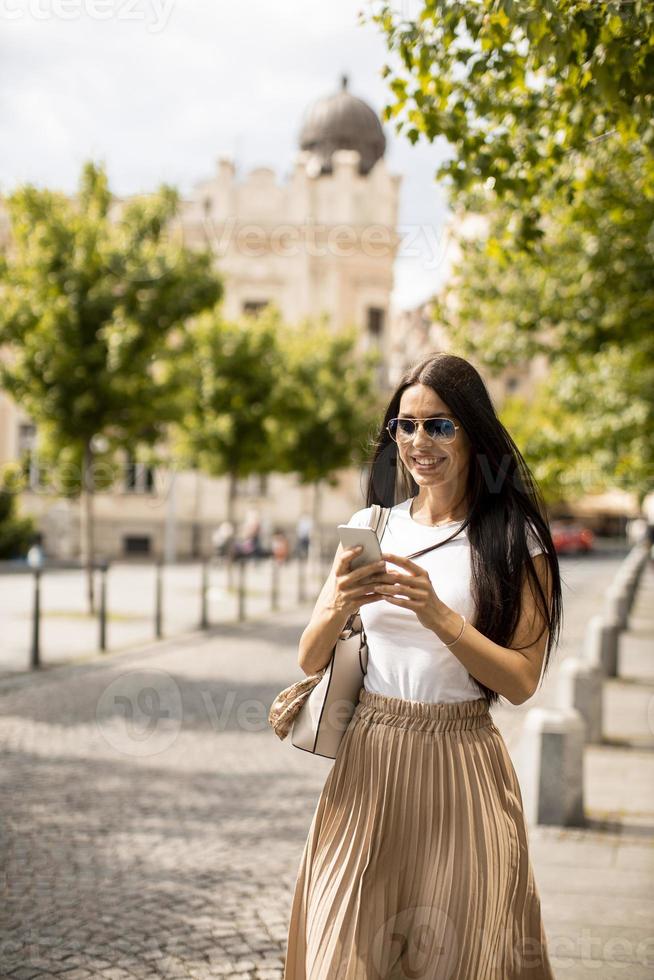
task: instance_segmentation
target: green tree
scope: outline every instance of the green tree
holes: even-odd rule
[[[162,186],[157,193],[120,204],[112,200],[104,168],[90,162],[84,165],[75,199],[62,194],[25,185],[7,197],[12,240],[0,263],[0,344],[6,347],[0,366],[0,385],[31,414],[39,433],[39,461],[60,493],[83,496],[82,551],[87,570],[89,608],[94,608],[93,579],[94,544],[93,493],[113,484],[122,451],[157,443],[178,406],[164,371],[166,359],[174,355],[186,318],[218,302],[222,289],[209,253],[188,249],[174,227],[179,197],[173,188]]]
[[[227,518],[234,522],[237,481],[253,474],[265,474],[275,470],[279,459],[278,391],[283,371],[282,357],[278,341],[278,315],[267,310],[257,317],[245,318],[235,322],[227,321],[218,307],[202,314],[191,321],[175,362],[170,362],[169,368],[178,392],[179,406],[177,423],[171,428],[172,454],[178,465],[196,468],[216,477],[227,476],[229,484]]]
[[[212,475],[229,477],[228,518],[234,522],[237,480],[253,474],[296,473],[301,482],[315,485],[313,512],[316,529],[320,528],[320,491],[322,480],[335,486],[337,470],[362,462],[365,455],[365,441],[375,415],[374,370],[380,361],[376,354],[355,357],[356,333],[352,330],[339,333],[307,320],[292,328],[282,322],[279,310],[272,305],[254,318],[247,317],[235,322],[226,321],[218,309],[199,316],[190,324],[180,356],[170,369],[176,373],[181,405],[178,423],[172,429],[175,457],[180,465],[196,467]]]
[[[435,174],[447,186],[456,226],[471,211],[484,217],[487,231],[471,239],[458,235],[461,254],[449,284],[433,304],[434,316],[447,328],[457,350],[495,372],[545,354],[551,374],[526,400],[513,397],[503,407],[502,416],[538,474],[550,499],[618,484],[642,497],[651,488],[654,397],[652,373],[654,294],[654,129],[654,5],[650,2],[623,3],[618,0],[473,0],[427,0],[412,20],[404,20],[387,4],[377,4],[373,18],[381,28],[398,67],[383,66],[393,96],[384,111],[411,140],[443,138],[451,152]]]
[[[316,533],[311,537],[315,563],[322,559],[322,485],[337,486],[339,470],[363,465],[368,460],[370,439],[382,408],[376,381],[382,358],[373,350],[357,355],[357,332],[353,327],[335,333],[324,323],[315,324],[306,321],[294,328],[285,328],[282,334],[286,370],[279,391],[281,420],[288,437],[279,444],[285,448],[284,470],[297,473],[300,484],[313,484],[312,520]]]
[[[557,481],[561,494],[595,492],[616,484],[642,498],[650,490],[654,471],[653,447],[654,421],[654,335],[650,327],[654,316],[654,240],[649,232],[654,221],[654,202],[642,194],[641,154],[636,146],[611,154],[607,148],[597,152],[595,184],[583,201],[571,203],[553,196],[548,206],[543,236],[532,251],[508,255],[502,240],[509,215],[501,203],[487,212],[487,234],[460,241],[461,255],[452,280],[433,304],[434,316],[445,325],[458,350],[496,371],[544,354],[550,362],[550,378],[534,393],[530,412],[515,412],[511,431],[543,473],[543,481],[554,495]],[[529,415],[545,421],[537,436]]]
[[[0,559],[9,559],[21,557],[25,554],[36,534],[36,528],[34,520],[31,516],[19,516],[16,507],[18,493],[22,483],[20,467],[14,464],[4,466],[0,479]]]
[[[500,416],[529,462],[548,502],[571,500],[580,495],[599,493],[612,486],[635,494],[641,505],[646,494],[651,491],[654,472],[652,457],[653,414],[651,393],[654,389],[654,362],[631,348],[620,349],[618,345],[610,345],[596,355],[580,354],[574,372],[564,360],[556,361],[546,376],[527,397],[512,394],[501,407]]]
[[[451,152],[436,174],[462,204],[462,193],[486,188],[517,211],[513,245],[525,249],[540,236],[542,212],[551,195],[567,195],[579,203],[594,183],[593,168],[584,166],[597,145],[606,139],[613,150],[637,143],[643,148],[643,183],[648,199],[654,197],[654,6],[650,0],[436,0],[426,0],[415,16],[406,20],[391,3],[374,3],[370,17],[383,32],[393,64],[385,64],[382,71],[393,94],[383,113],[413,142],[442,138]],[[579,176],[572,187],[564,163],[569,156],[581,163]]]

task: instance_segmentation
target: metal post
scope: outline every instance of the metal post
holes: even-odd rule
[[[209,628],[208,611],[208,560],[205,558],[202,562],[201,596],[201,609],[200,628],[205,629]]]
[[[155,576],[155,635],[158,640],[162,637],[162,558],[156,559]]]
[[[106,590],[107,562],[100,563],[100,597],[99,620],[99,647],[102,652],[105,652],[107,648],[106,635],[106,619],[107,615],[106,602]]]
[[[246,582],[245,567],[247,559],[242,557],[237,561],[238,569],[238,622],[244,621],[246,617],[245,598],[245,586]]]
[[[40,596],[41,568],[34,568],[34,586],[33,609],[32,634],[31,661],[31,668],[35,669],[41,667],[40,656]]]
[[[271,590],[271,610],[277,610],[279,607],[279,580],[280,564],[273,555],[271,559],[272,565]]]
[[[300,555],[298,557],[298,602],[302,604],[305,600],[305,592],[306,578],[308,567],[308,555],[304,556]]]

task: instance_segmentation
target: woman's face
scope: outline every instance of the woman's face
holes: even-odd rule
[[[449,418],[459,426],[453,441],[444,444],[430,438],[420,425],[415,433],[411,441],[397,443],[397,450],[404,465],[409,471],[419,487],[435,486],[443,484],[454,485],[467,477],[470,453],[470,442],[459,420],[431,387],[420,384],[416,384],[404,390],[397,415],[420,419],[439,417]],[[444,456],[443,461],[429,467],[421,467],[417,460],[427,458],[431,459]]]

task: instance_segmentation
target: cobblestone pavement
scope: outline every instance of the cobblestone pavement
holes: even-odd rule
[[[281,977],[291,891],[311,811],[332,762],[307,756],[277,740],[267,722],[267,710],[276,693],[299,675],[294,651],[306,612],[285,625],[283,615],[269,624],[225,627],[217,637],[169,644],[143,655],[117,654],[110,663],[59,668],[0,687],[0,744],[3,750],[2,785],[3,847],[0,976],[20,980],[33,977],[106,978]]]
[[[267,711],[276,693],[300,675],[296,660],[297,641],[311,607],[246,624],[220,627],[210,636],[195,635],[82,665],[60,667],[0,680],[0,745],[2,749],[2,899],[0,910],[0,978],[62,977],[66,980],[236,977],[269,980],[281,978],[292,889],[311,816],[332,761],[308,755],[277,739],[267,723]]]

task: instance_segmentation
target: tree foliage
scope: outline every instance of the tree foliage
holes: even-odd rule
[[[173,455],[179,464],[200,469],[214,476],[231,475],[234,479],[271,472],[275,468],[277,453],[274,436],[277,428],[277,391],[283,368],[275,321],[268,314],[233,322],[226,320],[218,307],[195,318],[190,322],[176,361],[170,363],[182,401],[177,424],[171,430]]]
[[[443,139],[450,153],[435,175],[447,185],[457,227],[471,211],[484,217],[485,232],[472,238],[457,235],[460,252],[451,280],[434,303],[434,316],[446,327],[456,350],[494,372],[527,363],[539,353],[549,360],[549,375],[528,397],[510,397],[501,415],[534,467],[550,500],[619,485],[642,496],[651,488],[654,390],[652,367],[654,296],[654,4],[649,0],[460,0],[424,0],[415,17],[408,20],[386,3],[375,4],[373,17],[384,33],[395,64],[383,66],[392,94],[384,112],[411,141]]]
[[[192,251],[166,235],[178,207],[177,192],[164,186],[156,195],[127,202],[118,221],[109,216],[111,197],[104,169],[88,162],[83,169],[76,199],[28,185],[15,191],[7,200],[11,226],[11,245],[0,266],[0,342],[8,350],[0,365],[0,383],[38,424],[41,454],[55,463],[62,453],[68,462],[62,483],[72,494],[81,491],[81,457],[94,436],[104,436],[111,450],[156,441],[171,413],[170,389],[162,382],[159,362],[170,354],[175,332],[189,316],[219,300],[222,286],[211,267],[211,255]]]
[[[582,165],[594,146],[607,139],[613,149],[638,143],[643,149],[643,189],[650,201],[654,196],[654,4],[647,0],[424,0],[416,17],[406,19],[391,3],[374,3],[371,18],[383,32],[393,61],[382,68],[392,94],[383,114],[412,140],[444,138],[452,152],[436,173],[460,200],[460,194],[486,187],[522,213],[514,232],[514,243],[525,248],[540,236],[542,211],[551,194],[568,196],[570,202],[581,201],[594,181],[592,170]],[[572,186],[563,163],[569,155],[582,161],[580,173]]]
[[[286,369],[280,388],[282,419],[290,438],[285,443],[285,471],[296,472],[303,483],[325,480],[334,486],[338,469],[361,466],[367,459],[367,442],[378,417],[381,406],[376,382],[380,363],[380,356],[373,350],[357,354],[358,332],[353,328],[334,333],[327,326],[306,321],[296,327],[285,329],[282,335]]]
[[[21,478],[20,467],[16,464],[9,464],[4,466],[0,475],[0,559],[12,559],[24,556],[29,546],[35,537],[36,529],[34,518],[30,516],[22,516],[17,513],[17,506],[18,494],[21,487]]]
[[[183,403],[178,423],[174,428],[174,454],[181,464],[196,466],[215,476],[228,475],[240,479],[252,474],[295,473],[303,483],[334,479],[334,471],[361,461],[373,402],[375,356],[364,357],[362,365],[355,354],[356,336],[354,330],[337,333],[308,321],[293,328],[283,323],[278,309],[272,305],[256,317],[233,322],[226,320],[218,308],[193,319],[174,368]]]

